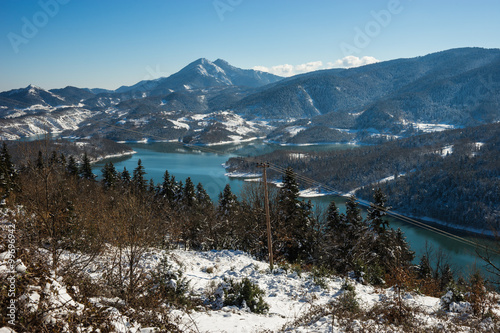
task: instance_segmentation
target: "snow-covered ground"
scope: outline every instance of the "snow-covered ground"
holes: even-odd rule
[[[188,279],[191,295],[206,301],[213,295],[219,293],[220,285],[229,280],[240,281],[246,278],[261,288],[264,292],[263,300],[269,305],[269,312],[265,314],[251,313],[248,308],[240,308],[233,306],[224,306],[217,308],[207,306],[188,312],[176,309],[170,311],[171,318],[183,332],[277,332],[281,331],[294,332],[344,332],[346,323],[325,310],[340,300],[346,292],[346,280],[354,290],[355,298],[362,310],[368,311],[378,304],[383,306],[387,300],[393,299],[394,289],[379,289],[348,279],[333,276],[329,277],[298,271],[286,266],[278,266],[271,272],[268,263],[256,260],[244,252],[231,250],[201,252],[174,250],[166,253],[159,250],[152,249],[143,255],[140,266],[152,270],[158,265],[165,254],[173,269],[182,271],[183,276]],[[419,330],[423,332],[435,329],[446,333],[448,327],[453,327],[458,332],[470,332],[469,328],[452,323],[452,319],[471,309],[469,304],[456,303],[452,308],[457,312],[446,312],[440,311],[442,299],[420,295],[412,292],[403,294],[402,298],[405,304],[415,309],[415,316],[419,321]],[[30,286],[27,293],[21,296],[34,311],[37,307],[42,293],[48,301],[57,306],[45,316],[47,321],[64,320],[68,312],[81,313],[86,306],[75,301],[67,291],[73,286],[66,286],[61,278],[52,276],[48,278],[43,286]],[[96,296],[89,301],[96,306],[105,307],[112,317],[116,332],[156,332],[153,327],[141,327],[109,303],[120,304],[124,302],[116,298],[111,300]],[[404,332],[403,328],[384,324],[384,320],[370,320],[357,319],[349,324],[357,328],[362,333],[367,326],[374,332]],[[500,329],[500,324],[489,317],[479,322],[479,331],[492,332]],[[98,279],[103,275],[102,264],[106,262],[106,257],[102,257],[88,272],[93,279]],[[0,275],[7,272],[7,254],[3,252],[0,256]],[[497,303],[494,313],[500,315],[499,307]]]
[[[414,127],[425,133],[429,133],[442,131],[456,128],[454,125],[444,124],[421,123],[414,122],[416,123],[412,123]]]

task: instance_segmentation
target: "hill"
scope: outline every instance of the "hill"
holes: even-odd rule
[[[500,49],[462,48],[444,51],[414,58],[392,60],[350,69],[335,69],[313,72],[284,79],[268,73],[234,67],[222,59],[212,62],[201,57],[168,77],[143,81],[131,86],[123,86],[115,91],[69,87],[47,91],[33,86],[0,93],[0,118],[11,120],[1,125],[4,138],[14,139],[49,131],[81,136],[96,135],[101,132],[115,140],[139,140],[143,139],[182,140],[198,135],[197,131],[202,130],[209,133],[200,137],[199,143],[216,143],[250,139],[256,136],[283,143],[357,142],[378,143],[397,138],[446,129],[470,127],[500,121]],[[181,128],[173,123],[184,117],[198,118],[205,114],[213,114],[219,112],[230,112],[248,122],[263,122],[258,135],[243,136],[220,123],[190,124]],[[62,116],[52,113],[63,108],[72,108]]]

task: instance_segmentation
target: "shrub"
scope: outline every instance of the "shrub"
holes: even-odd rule
[[[341,288],[342,293],[332,305],[336,310],[336,312],[345,313],[349,313],[354,314],[360,312],[360,307],[355,290],[355,286],[353,285],[346,279],[343,284]]]
[[[269,309],[269,305],[263,300],[264,291],[257,285],[252,283],[247,277],[240,282],[235,282],[232,280],[229,281],[228,289],[224,288],[224,305],[233,305],[242,308],[248,307],[251,312],[262,314],[267,313]]]
[[[453,311],[450,307],[453,303],[460,304],[460,303],[465,301],[464,293],[454,284],[450,283],[447,289],[447,290],[446,294],[442,296],[440,300],[441,306],[442,309],[446,311]]]
[[[182,306],[191,306],[190,301],[187,295],[189,287],[189,282],[186,278],[182,276],[182,271],[180,270],[174,271],[171,264],[168,261],[166,252],[160,260],[158,265],[151,275],[151,281],[153,284],[153,293],[160,297],[164,301]]]

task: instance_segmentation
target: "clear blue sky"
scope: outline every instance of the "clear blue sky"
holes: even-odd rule
[[[203,57],[213,60],[221,58],[240,68],[267,68],[276,72],[286,64],[291,65],[291,73],[306,71],[299,65],[314,62],[309,68],[339,67],[366,57],[383,61],[403,57],[412,57],[457,47],[476,46],[488,48],[500,48],[500,1],[496,0],[364,0],[360,1],[320,0],[136,0],[0,0],[0,92],[33,84],[48,89],[68,86],[115,89],[122,85],[130,85],[144,79],[170,75],[198,58]],[[343,62],[338,61],[350,55],[357,57]]]

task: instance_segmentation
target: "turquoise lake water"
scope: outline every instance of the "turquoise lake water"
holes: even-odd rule
[[[215,201],[225,185],[229,183],[234,193],[239,193],[245,181],[225,176],[226,171],[222,166],[230,157],[241,156],[254,156],[280,149],[299,151],[342,149],[356,149],[351,145],[330,145],[286,147],[260,142],[252,142],[252,143],[205,147],[185,146],[175,143],[129,144],[137,153],[133,155],[101,161],[93,166],[95,174],[101,175],[100,171],[107,161],[112,161],[118,171],[122,171],[125,166],[131,174],[140,158],[147,172],[145,176],[148,179],[152,178],[156,183],[160,183],[166,169],[179,181],[184,182],[187,177],[191,177],[194,184],[201,182],[209,195]],[[393,218],[389,218],[391,227],[402,229],[412,249],[416,254],[416,263],[425,251],[426,244],[436,252],[441,251],[446,255],[456,271],[467,277],[475,267],[483,271],[484,264],[476,255],[476,251],[474,247]],[[310,199],[318,207],[326,207],[334,199],[342,213],[345,209],[345,198],[336,196],[325,196]],[[469,239],[486,243],[491,245],[491,241],[467,237]],[[500,262],[500,258],[496,256],[497,261]]]

